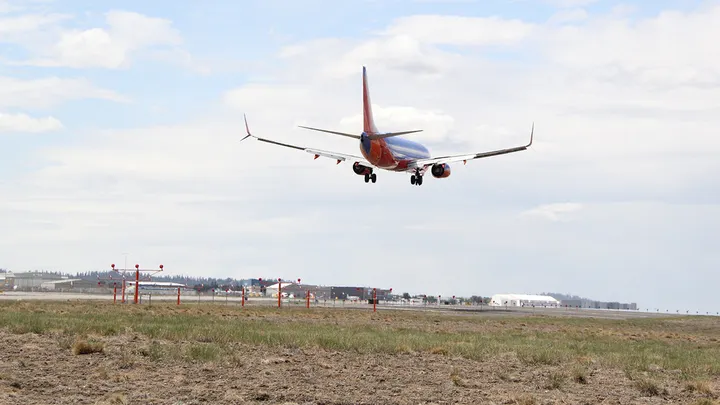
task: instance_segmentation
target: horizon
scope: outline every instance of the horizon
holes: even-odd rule
[[[208,280],[214,282],[231,280],[230,284],[240,281],[251,280],[265,281],[272,285],[272,283],[277,283],[277,278],[255,277],[246,278],[214,277],[197,276],[189,275],[165,274],[160,273],[150,276],[156,278],[178,278],[196,281]],[[14,271],[0,267],[0,273],[48,273],[71,277],[80,277],[84,274],[99,273],[112,273],[112,270],[93,270],[70,272],[62,272],[50,270],[42,270]],[[576,299],[603,302],[612,302],[601,299],[588,297],[572,293],[548,292],[536,292],[515,292],[510,294],[550,295],[560,295]],[[316,283],[297,282],[297,279],[282,279],[283,283],[306,285],[322,287],[357,287],[370,289],[374,287],[369,285],[344,285]],[[420,296],[428,294],[426,292],[417,292],[407,291],[388,286],[383,287],[374,286],[380,290],[392,288],[394,292],[392,295],[402,296],[405,292],[414,297]],[[467,295],[449,294],[440,294],[443,296],[454,296],[460,298],[469,298],[474,296],[487,297],[491,297],[496,294],[507,294],[510,292],[495,292],[491,294],[483,294],[475,293]],[[617,301],[624,303],[638,303],[632,300]],[[132,273],[135,271],[131,268],[125,270],[132,270],[127,273]]]

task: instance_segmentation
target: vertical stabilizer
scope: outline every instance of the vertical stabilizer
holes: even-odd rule
[[[365,66],[363,66],[363,131],[368,134],[374,134],[379,133],[375,125],[373,116],[369,89],[369,85]]]

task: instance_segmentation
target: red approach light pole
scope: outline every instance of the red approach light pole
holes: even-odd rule
[[[159,270],[139,270],[139,264],[135,264],[135,284],[134,303],[138,305],[139,299],[139,291],[140,271],[151,272],[162,272],[164,267],[163,264],[159,265]],[[111,265],[113,271],[117,271],[122,270],[123,274],[122,297],[122,303],[125,303],[125,293],[126,287],[125,272],[130,269],[116,269],[114,264]]]
[[[137,264],[135,265],[136,271],[136,281],[134,295],[134,304],[138,304],[139,292],[139,264]]]
[[[376,288],[373,288],[373,312],[376,312],[376,305],[377,301],[376,294]]]
[[[281,289],[282,291],[281,282],[282,278],[278,278],[278,308],[282,307],[281,306]]]
[[[245,301],[245,288],[246,287],[242,286],[241,304],[242,307],[244,307]]]

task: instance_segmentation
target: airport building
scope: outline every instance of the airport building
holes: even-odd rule
[[[60,280],[68,278],[57,274],[42,272],[37,272],[20,272],[16,273],[12,272],[8,272],[4,274],[6,279],[5,284],[9,284],[13,285],[15,289],[22,291],[33,291],[40,290],[43,283],[50,281]]]
[[[558,300],[550,296],[542,295],[518,294],[496,294],[491,297],[489,305],[492,306],[517,307],[535,306],[536,307],[558,307],[562,304]]]
[[[597,301],[581,299],[562,300],[561,304],[564,306],[579,308],[600,309],[633,310],[637,310],[637,303],[631,303],[609,302]]]

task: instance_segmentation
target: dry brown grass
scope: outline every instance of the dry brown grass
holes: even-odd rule
[[[696,381],[691,381],[686,384],[685,389],[691,392],[695,392],[712,397],[716,396],[711,386],[709,381],[702,380],[698,380]]]
[[[90,354],[97,353],[102,353],[104,350],[104,343],[100,342],[96,342],[83,340],[78,340],[72,345],[72,350],[73,354],[78,355]]]
[[[666,395],[668,391],[665,389],[657,382],[647,378],[641,378],[635,380],[635,385],[642,394],[650,397],[655,396]]]

